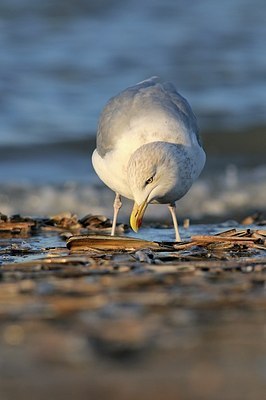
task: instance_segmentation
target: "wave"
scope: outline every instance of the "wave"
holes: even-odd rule
[[[179,219],[190,218],[195,221],[208,222],[231,218],[238,219],[256,211],[266,213],[266,165],[259,166],[245,170],[240,169],[233,165],[228,165],[224,171],[203,175],[194,185],[187,195],[177,203],[177,212]],[[10,215],[18,213],[25,215],[51,215],[68,210],[81,217],[87,214],[103,214],[112,218],[114,193],[94,178],[82,183],[69,180],[62,184],[5,183],[1,185],[0,204],[0,212]],[[163,205],[150,205],[145,216],[146,221],[170,223],[167,207]],[[123,222],[127,222],[133,205],[131,201],[124,199],[119,219]]]

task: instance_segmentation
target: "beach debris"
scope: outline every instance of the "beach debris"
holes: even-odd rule
[[[94,235],[85,235],[71,236],[67,241],[67,247],[72,252],[103,251],[110,252],[133,251],[147,249],[159,252],[182,252],[186,251],[185,256],[209,257],[213,256],[222,258],[224,252],[224,258],[228,257],[228,251],[231,255],[240,255],[241,252],[246,253],[252,250],[266,250],[266,230],[249,230],[251,229],[241,230],[232,229],[213,235],[196,235],[192,236],[190,241],[180,242],[153,242],[141,239],[137,239],[124,236]],[[181,253],[182,257],[185,254]],[[145,258],[142,251],[143,258]],[[181,255],[178,253],[178,257]]]
[[[123,251],[132,251],[147,248],[159,250],[160,248],[160,244],[155,242],[145,240],[122,236],[98,235],[79,235],[70,237],[67,241],[67,246],[72,252],[81,251],[88,251],[92,250],[101,251],[112,251],[116,252]]]
[[[266,225],[266,220],[262,212],[257,211],[257,212],[254,213],[245,217],[241,222],[242,225],[250,225],[254,224],[264,226],[262,225]]]
[[[80,224],[85,228],[86,228],[90,231],[95,231],[95,232],[99,231],[104,232],[111,232],[112,225],[112,221],[108,218],[106,216],[100,215],[94,215],[88,214],[79,220]],[[122,233],[128,230],[129,228],[127,225],[119,223],[116,228],[117,233]]]
[[[0,263],[4,264],[13,261],[21,256],[27,257],[40,255],[48,260],[53,258],[52,264],[56,270],[60,257],[68,256],[68,250],[71,255],[79,254],[88,256],[95,260],[100,257],[113,257],[117,254],[128,253],[128,258],[124,264],[125,269],[137,262],[143,265],[173,263],[183,261],[218,260],[223,261],[238,257],[249,257],[265,253],[266,246],[266,232],[263,228],[259,229],[243,229],[231,228],[214,235],[192,235],[191,239],[183,242],[158,242],[128,237],[124,235],[111,237],[107,232],[111,229],[111,221],[106,217],[99,215],[94,216],[88,215],[80,219],[74,214],[68,212],[59,214],[51,217],[35,218],[16,215],[9,217],[0,213]],[[28,243],[27,238],[48,233],[61,238],[61,246],[41,248]],[[47,269],[45,261],[35,260],[37,269],[41,262],[42,268]],[[122,234],[127,226],[121,225]]]
[[[76,215],[69,212],[64,212],[55,215],[50,218],[49,222],[53,224],[53,226],[55,226],[62,229],[66,229],[77,230],[81,228],[81,226]]]
[[[36,224],[33,219],[27,218],[19,218],[18,216],[14,216],[10,218],[9,218],[5,215],[1,213],[0,216],[0,236],[7,235],[7,234],[12,235],[24,235],[28,233],[34,228]]]
[[[0,213],[0,237],[26,236],[34,233],[43,231],[48,232],[61,232],[63,236],[68,237],[72,234],[87,234],[91,232],[100,232],[104,233],[111,232],[112,223],[107,217],[100,215],[87,215],[79,220],[76,214],[68,212],[64,212],[48,217],[38,217],[34,218],[30,217],[23,217],[17,214],[9,217],[7,215]],[[128,230],[128,226],[124,224],[117,224],[117,232],[122,234]]]

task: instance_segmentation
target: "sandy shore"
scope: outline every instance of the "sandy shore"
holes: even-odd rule
[[[265,313],[266,309],[265,288],[265,227],[262,222],[256,226],[192,226],[182,244],[147,242],[140,240],[129,245],[124,225],[120,225],[116,248],[111,247],[109,238],[110,222],[106,218],[90,217],[79,221],[73,216],[65,214],[51,218],[8,218],[1,215],[0,232],[1,281],[0,286],[0,395],[1,399],[85,399],[190,399],[262,399],[265,392]],[[160,238],[169,238],[169,230],[160,229],[145,232]],[[72,241],[80,234],[88,240],[84,243]]]

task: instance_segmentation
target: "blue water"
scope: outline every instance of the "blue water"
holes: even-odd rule
[[[264,125],[266,121],[265,105],[266,101],[266,4],[264,0],[224,0],[220,2],[209,0],[194,1],[158,0],[96,0],[92,1],[72,0],[2,0],[0,4],[0,44],[1,52],[0,75],[1,82],[0,103],[0,144],[43,142],[94,135],[100,111],[109,97],[126,87],[154,74],[175,82],[180,91],[189,99],[199,119],[202,129],[229,128],[240,129],[247,126]]]
[[[90,212],[112,214],[112,194],[100,183],[93,171],[90,160],[99,114],[108,99],[126,87],[153,75],[157,75],[174,82],[181,93],[189,100],[198,119],[201,132],[212,132],[215,147],[215,134],[249,132],[248,140],[252,142],[252,133],[259,127],[262,133],[266,125],[266,45],[266,0],[224,0],[220,2],[211,0],[145,0],[0,0],[0,211],[9,213],[47,214],[67,210],[82,214]],[[235,167],[235,160],[229,158],[219,171],[213,170],[207,153],[206,176],[197,182],[179,208],[179,215],[189,216],[234,214],[235,210],[266,209],[266,167],[259,165],[247,171]],[[223,147],[222,158],[230,148],[229,144]],[[261,141],[257,139],[257,149],[261,149]]]

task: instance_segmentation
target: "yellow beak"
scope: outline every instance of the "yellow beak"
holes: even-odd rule
[[[136,203],[134,203],[134,204],[130,219],[130,224],[132,228],[135,232],[137,232],[142,223],[143,216],[148,205],[147,201],[145,200],[144,202],[139,205]]]

